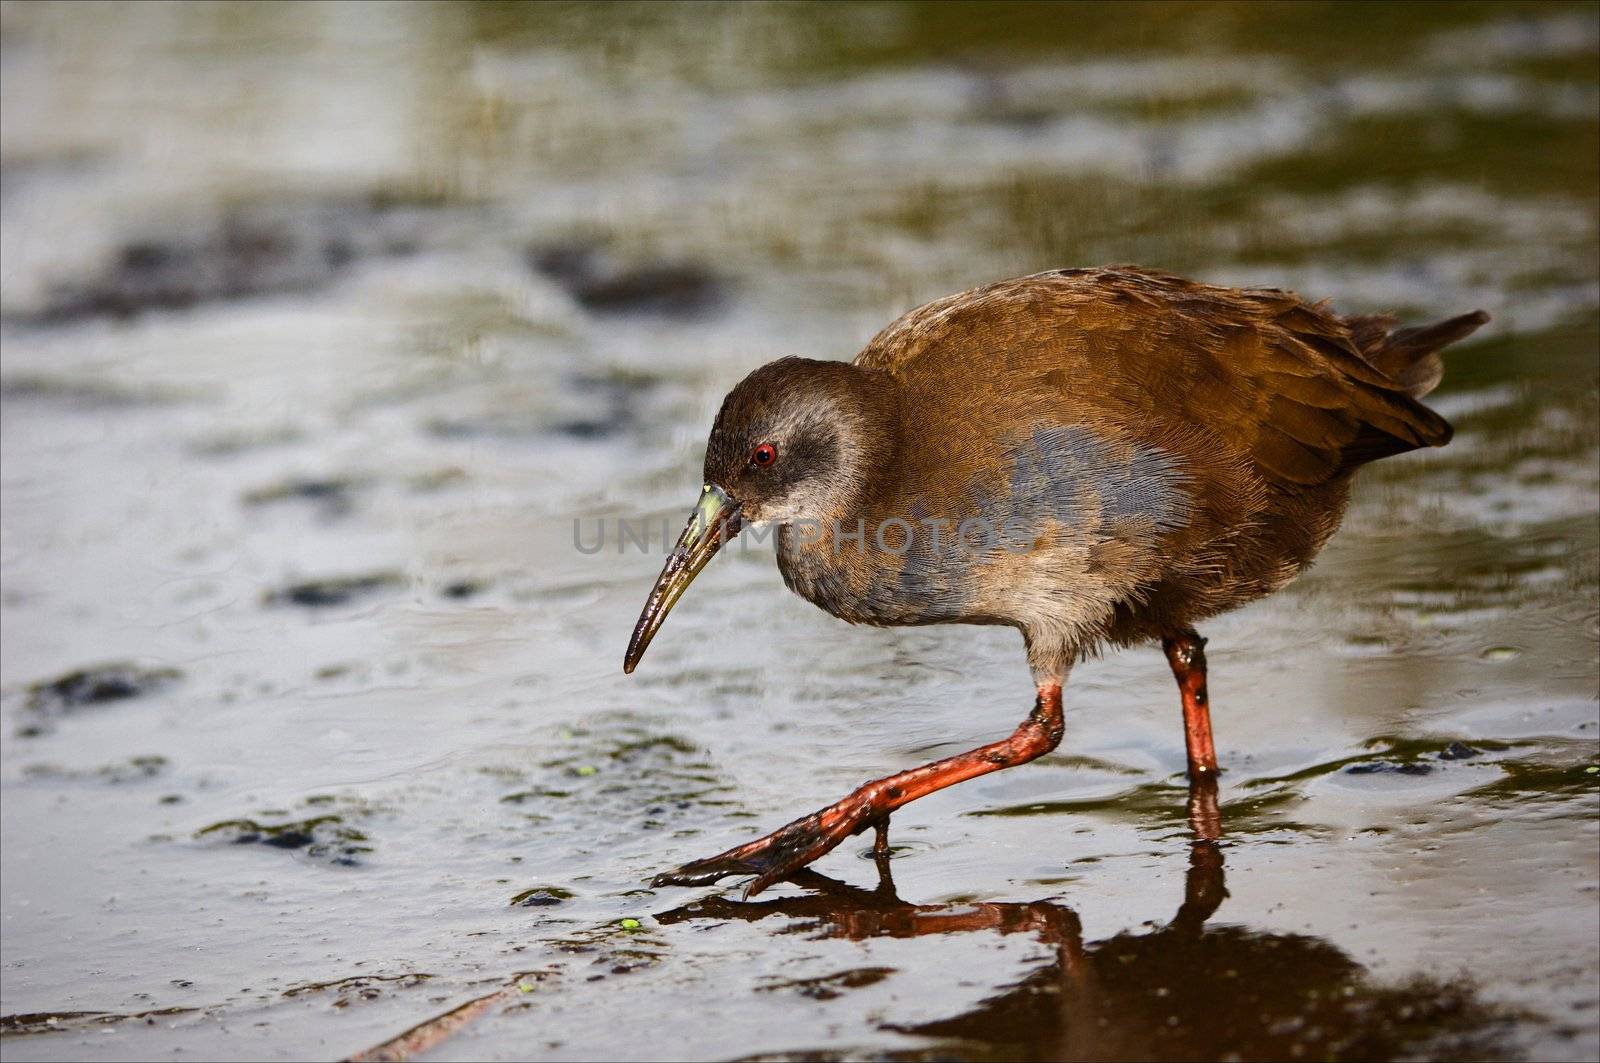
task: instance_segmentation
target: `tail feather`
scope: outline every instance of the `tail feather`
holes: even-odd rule
[[[1413,398],[1421,398],[1433,390],[1442,378],[1444,365],[1438,351],[1468,336],[1491,319],[1486,312],[1479,310],[1425,326],[1409,327],[1391,331],[1395,319],[1385,316],[1358,317],[1345,319],[1353,338],[1370,364],[1389,377]]]

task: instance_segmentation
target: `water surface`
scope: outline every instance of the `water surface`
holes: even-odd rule
[[[6,1059],[341,1058],[510,985],[429,1058],[1592,1058],[1600,1051],[1597,840],[1600,603],[1596,15],[1593,5],[861,6],[5,6],[0,201],[0,578],[1,1008]],[[785,354],[846,358],[903,309],[962,287],[1047,267],[1137,260],[1221,282],[1286,285],[1355,313],[1390,309],[1418,321],[1484,307],[1495,322],[1453,353],[1435,404],[1459,429],[1449,448],[1386,462],[1361,476],[1347,522],[1314,570],[1284,593],[1207,626],[1226,833],[1221,848],[1195,844],[1187,820],[1177,695],[1158,651],[1134,649],[1080,666],[1067,693],[1067,740],[1051,757],[928,798],[895,815],[889,882],[860,839],[748,905],[727,889],[646,889],[649,875],[770,829],[879,775],[1009,734],[1033,696],[1016,634],[979,628],[854,630],[785,592],[768,551],[733,551],[702,576],[631,678],[619,663],[660,552],[575,549],[573,519],[680,521],[695,497],[703,436],[723,393],[753,366]]]

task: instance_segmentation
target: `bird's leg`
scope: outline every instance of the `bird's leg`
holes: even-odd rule
[[[883,844],[881,848],[875,843],[873,851],[874,863],[880,880],[874,893],[884,897],[898,899],[892,875],[891,854],[887,846],[887,819],[879,823],[877,827],[879,838]]]
[[[888,859],[891,855],[888,838],[889,818],[886,816],[874,823],[875,833],[873,852],[875,858]]]
[[[1199,933],[1204,923],[1218,908],[1228,896],[1225,884],[1224,858],[1222,849],[1215,839],[1198,839],[1191,844],[1190,863],[1185,886],[1185,899],[1173,921],[1174,926],[1183,927],[1195,934]]]
[[[1218,768],[1212,734],[1207,687],[1206,657],[1204,653],[1205,639],[1191,628],[1163,639],[1163,648],[1181,692],[1185,729],[1188,775],[1191,780],[1216,779]]]
[[[1222,825],[1218,794],[1218,785],[1215,776],[1197,776],[1190,779],[1187,806],[1188,821],[1197,843],[1217,843],[1222,835]]]
[[[877,823],[886,825],[890,813],[916,799],[977,776],[1030,761],[1056,748],[1064,731],[1060,683],[1050,682],[1040,684],[1034,710],[1010,737],[970,751],[867,783],[836,803],[790,823],[767,836],[656,876],[651,885],[704,885],[730,875],[755,874],[744,895],[748,898],[825,854],[849,836]]]

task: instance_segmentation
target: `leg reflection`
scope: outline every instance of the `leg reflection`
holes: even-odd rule
[[[1172,927],[1197,935],[1202,932],[1204,922],[1213,914],[1228,896],[1225,886],[1224,860],[1220,842],[1222,830],[1216,777],[1199,777],[1190,780],[1188,803],[1188,818],[1192,836],[1189,867],[1186,877],[1185,898],[1172,923]]]

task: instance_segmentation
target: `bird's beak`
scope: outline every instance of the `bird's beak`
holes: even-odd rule
[[[738,534],[742,526],[738,505],[719,487],[709,484],[704,486],[698,503],[690,516],[686,527],[669,556],[651,592],[629,643],[624,660],[624,673],[631,673],[670,611],[696,576],[724,544]]]

